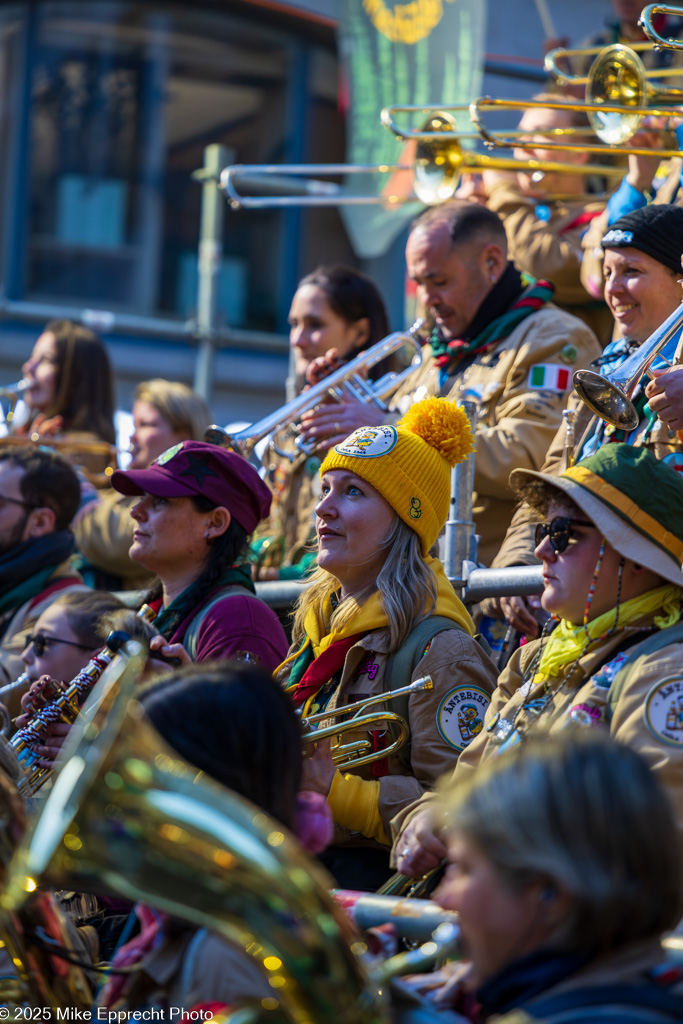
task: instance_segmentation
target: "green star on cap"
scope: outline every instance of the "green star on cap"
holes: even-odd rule
[[[155,460],[156,464],[163,466],[173,459],[183,448],[183,443],[181,442],[167,449]]]

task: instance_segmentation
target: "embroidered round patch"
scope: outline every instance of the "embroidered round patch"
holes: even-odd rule
[[[667,744],[675,746],[683,746],[683,675],[669,677],[654,685],[649,692],[646,698],[643,712],[645,723],[655,736]]]
[[[163,466],[176,456],[184,448],[184,443],[181,442],[165,450],[155,461],[157,465]]]
[[[393,426],[383,425],[376,427],[368,427],[360,428],[353,433],[343,442],[335,447],[335,452],[344,455],[363,458],[371,458],[380,457],[391,451],[396,445],[398,438],[397,431]]]
[[[444,697],[439,706],[436,718],[438,730],[443,739],[459,753],[483,730],[485,713],[490,703],[490,695],[482,688],[475,686],[461,686],[452,690]]]
[[[662,461],[668,465],[677,472],[683,474],[683,453],[675,452],[664,457]]]

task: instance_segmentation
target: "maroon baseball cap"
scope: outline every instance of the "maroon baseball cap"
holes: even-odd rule
[[[166,450],[146,469],[124,471],[118,470],[111,475],[112,487],[126,496],[149,494],[160,497],[190,497],[199,495],[219,506],[225,506],[238,523],[250,534],[269,512],[272,498],[271,492],[256,471],[244,457],[217,445],[190,440],[179,443]]]

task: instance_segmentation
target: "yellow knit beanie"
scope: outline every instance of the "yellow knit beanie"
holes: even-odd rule
[[[450,498],[450,469],[474,450],[472,433],[465,412],[453,402],[443,398],[428,398],[412,406],[396,427],[386,425],[364,427],[357,430],[327,455],[320,468],[321,475],[330,470],[346,469],[367,481],[382,495],[403,521],[417,533],[421,540],[423,554],[427,553],[437,538],[447,518]]]

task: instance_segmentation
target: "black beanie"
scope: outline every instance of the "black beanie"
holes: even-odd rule
[[[628,213],[615,221],[601,240],[601,248],[615,248],[632,247],[650,256],[677,274],[682,274],[681,259],[683,252],[683,208],[670,204],[651,204]]]

